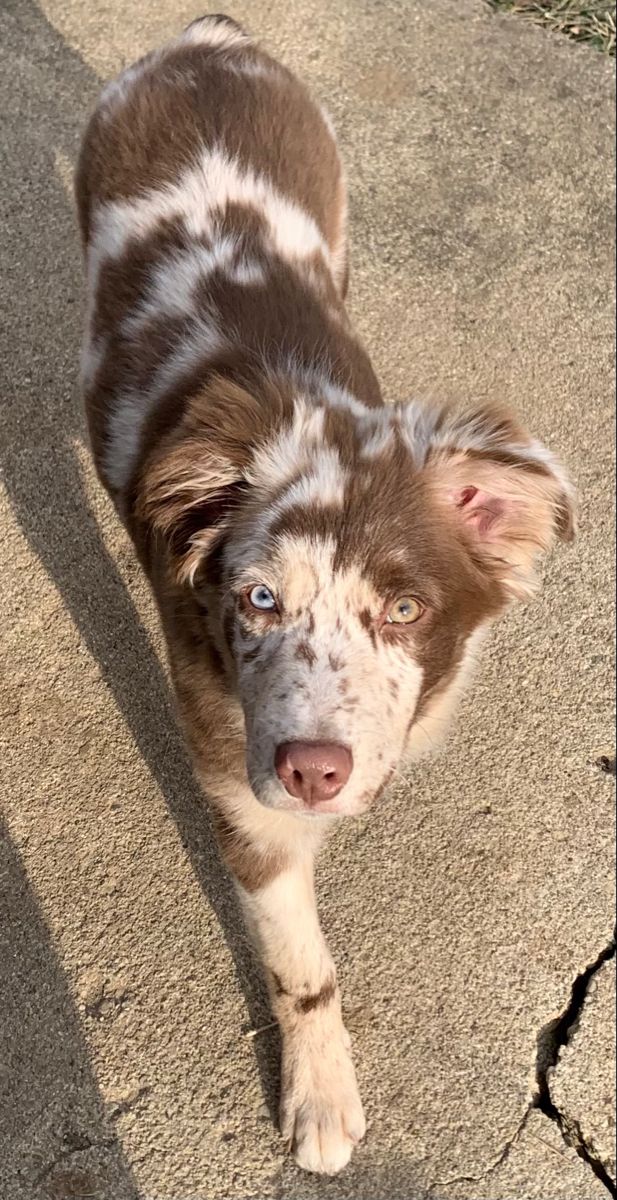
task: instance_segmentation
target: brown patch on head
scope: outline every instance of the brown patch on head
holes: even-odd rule
[[[342,660],[339,656],[334,654],[331,651],[328,655],[328,661],[330,668],[333,672],[338,672],[342,670],[344,665]]]
[[[373,616],[368,608],[364,608],[358,613],[360,624],[367,633],[373,646],[376,646],[377,640]]]
[[[296,648],[294,656],[296,659],[305,661],[308,665],[311,670],[317,661],[317,655],[307,641],[301,641]]]
[[[253,892],[263,888],[274,879],[287,867],[288,863],[282,851],[278,850],[261,851],[236,827],[221,812],[215,812],[214,817],[215,830],[223,859],[237,880],[246,891]]]
[[[365,608],[359,612],[359,619],[360,623],[364,629],[368,631],[372,626],[373,622],[373,618],[371,613],[369,609]]]
[[[222,628],[226,649],[231,657],[233,654],[233,648],[235,627],[234,610],[230,607],[223,613]]]

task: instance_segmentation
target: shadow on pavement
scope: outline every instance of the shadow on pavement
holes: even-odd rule
[[[0,1001],[2,1050],[0,1064],[0,1192],[4,1200],[35,1200],[40,1193],[56,1200],[66,1195],[90,1194],[110,1200],[132,1200],[137,1197],[136,1187],[104,1110],[68,985],[17,851],[0,822]],[[79,1156],[82,1151],[95,1152],[96,1166],[84,1166]]]
[[[81,265],[76,221],[57,163],[74,163],[81,131],[102,82],[43,16],[32,0],[3,0],[1,54],[9,60],[0,83],[0,106],[19,114],[18,121],[5,122],[3,183],[8,214],[3,250],[5,274],[3,293],[5,336],[0,352],[3,403],[1,449],[3,482],[28,542],[61,594],[87,648],[95,659],[143,758],[162,791],[204,893],[221,923],[254,1026],[269,1021],[265,990],[254,965],[230,883],[218,857],[207,809],[193,776],[173,714],[167,680],[122,579],[103,542],[82,485],[74,443],[84,440],[85,432],[76,386],[81,320]],[[254,1040],[265,1098],[274,1112],[278,1072],[278,1038],[265,1036]],[[43,223],[45,232],[31,242],[29,230]]]

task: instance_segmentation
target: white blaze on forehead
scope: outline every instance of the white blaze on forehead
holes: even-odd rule
[[[237,588],[257,580],[264,583],[280,598],[287,611],[309,606],[324,587],[331,583],[335,544],[332,538],[316,540],[312,538],[281,535],[274,546],[263,560],[255,558],[253,537],[240,544],[231,542],[225,549],[225,559]]]
[[[292,262],[320,253],[329,263],[329,249],[313,218],[299,206],[281,194],[268,178],[243,165],[221,148],[203,149],[195,165],[184,172],[177,182],[149,190],[139,197],[102,204],[96,212],[88,255],[90,283],[94,285],[101,263],[107,258],[118,258],[123,254],[131,240],[147,238],[163,221],[180,220],[189,235],[198,238],[215,237],[217,217],[231,204],[248,206],[263,218],[267,243],[284,258]]]
[[[338,452],[335,448],[324,448],[315,452],[305,473],[285,491],[282,497],[276,503],[276,513],[278,514],[291,507],[304,505],[339,506],[343,504],[347,475],[342,466]]]
[[[247,479],[258,488],[272,490],[280,488],[308,462],[311,452],[323,445],[324,413],[322,409],[313,405],[302,397],[298,397],[295,402],[292,420],[282,431],[256,450]]]
[[[232,568],[235,584],[241,586],[246,582],[262,579],[280,598],[283,608],[288,615],[300,611],[311,611],[327,625],[338,621],[351,627],[358,624],[360,612],[367,609],[378,616],[384,601],[358,564],[334,571],[334,562],[337,546],[334,536],[320,537],[283,533],[277,536],[275,543],[262,560],[257,561],[250,554],[250,542],[246,542],[241,556],[229,545],[225,557]]]
[[[255,541],[267,536],[273,524],[282,513],[292,507],[312,506],[343,507],[348,475],[341,462],[338,449],[323,444],[324,410],[298,398],[295,403],[292,421],[285,429],[256,450],[246,478],[263,501],[263,510],[257,528],[246,543],[248,550],[255,550]],[[272,493],[280,493],[273,501]]]

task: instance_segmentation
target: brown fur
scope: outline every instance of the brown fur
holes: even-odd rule
[[[220,140],[220,97],[225,94],[224,147],[246,165],[266,174],[277,188],[312,214],[330,245],[341,237],[341,208],[345,193],[336,146],[302,82],[258,47],[251,43],[222,52],[203,45],[181,44],[167,51],[164,64],[155,59],[138,87],[129,92],[123,108],[112,122],[96,111],[85,134],[76,185],[84,242],[90,234],[92,204],[122,199],[175,180],[192,162],[196,142],[214,145]],[[262,80],[236,75],[224,67],[225,56],[238,56],[274,69],[266,89]],[[182,89],[177,86],[177,71],[183,71],[193,84]]]
[[[277,851],[261,853],[220,813],[215,813],[215,826],[221,853],[229,869],[245,890],[250,893],[264,887],[282,871],[289,864],[284,855]]]
[[[337,989],[336,978],[329,980],[323,985],[318,993],[311,995],[298,998],[295,1005],[297,1012],[305,1014],[327,1005],[332,1001],[336,994]]]

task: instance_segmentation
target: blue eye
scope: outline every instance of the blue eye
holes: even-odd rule
[[[275,611],[277,606],[275,598],[271,591],[264,585],[257,585],[248,592],[248,600],[252,607],[259,611]]]

